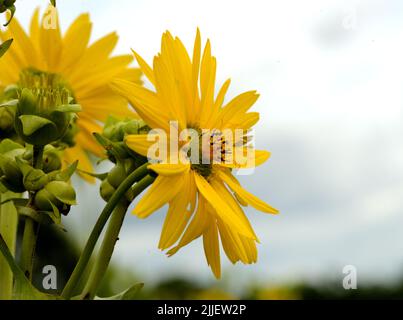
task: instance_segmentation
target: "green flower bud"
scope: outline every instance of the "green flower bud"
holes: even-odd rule
[[[39,210],[48,211],[53,211],[52,204],[61,212],[66,214],[69,210],[70,206],[76,204],[76,194],[74,189],[69,183],[62,181],[51,181],[46,185],[44,189],[40,190],[35,196],[35,205]]]
[[[101,183],[100,188],[100,194],[104,201],[105,200],[107,202],[109,201],[111,197],[114,193],[116,189],[109,183],[107,179],[106,179]]]
[[[24,141],[30,144],[41,146],[57,141],[63,137],[67,132],[70,123],[75,113],[81,110],[80,106],[75,104],[69,104],[72,100],[68,91],[57,75],[38,72],[30,70],[22,73],[20,79],[21,92],[19,94],[19,100],[17,107],[15,121],[15,128],[17,132]]]
[[[107,177],[107,179],[111,186],[115,188],[118,188],[120,184],[124,181],[127,176],[127,172],[126,172],[124,164],[122,162],[118,162],[114,167],[109,173]]]
[[[49,145],[45,147],[43,162],[43,170],[46,174],[47,173],[54,171],[60,170],[62,166],[62,161],[60,156],[60,152],[55,148]]]
[[[103,132],[104,137],[114,142],[123,142],[125,135],[130,134],[140,134],[147,133],[150,129],[143,120],[139,119],[129,119],[121,121],[113,117],[109,117],[105,124]]]
[[[10,107],[0,107],[0,130],[4,131],[5,132],[9,132],[13,130],[14,130],[14,124],[15,110],[14,110]]]
[[[151,130],[150,129],[143,120],[139,119],[134,119],[136,120],[131,120],[126,123],[125,124],[123,128],[125,135],[134,134],[145,134],[149,132]]]
[[[2,175],[1,180],[4,186],[11,191],[16,192],[24,192],[25,190],[23,183],[23,176],[21,171],[17,165],[14,159],[7,157],[3,155],[0,155],[0,166]]]
[[[1,173],[0,181],[8,190],[19,193],[25,191],[23,184],[23,174],[16,161],[16,157],[20,157],[26,150],[20,145],[8,139],[6,139],[0,142],[0,175]]]
[[[23,182],[25,187],[27,191],[37,191],[41,189],[47,184],[49,180],[48,177],[42,170],[38,169],[32,169],[24,175]]]

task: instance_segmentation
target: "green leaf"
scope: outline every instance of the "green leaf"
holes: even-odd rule
[[[18,220],[18,214],[14,204],[10,201],[19,195],[7,192],[0,195],[2,202],[0,206],[0,234],[2,235],[10,250],[11,254],[15,256],[16,240],[17,236]],[[0,268],[1,272],[0,277],[0,300],[8,300],[12,298],[13,280],[13,274],[11,270],[8,266],[7,262],[0,254]]]
[[[13,273],[14,277],[14,287],[12,299],[17,300],[57,300],[61,299],[60,297],[49,295],[41,292],[34,287],[25,276],[23,272],[16,262],[3,238],[0,233],[0,252],[3,256]]]
[[[144,284],[142,283],[137,283],[128,289],[114,296],[105,298],[95,297],[95,300],[135,300],[136,296],[140,290],[144,287]]]
[[[51,125],[56,128],[56,125],[51,121],[45,118],[34,115],[22,115],[18,117],[22,121],[23,131],[24,135],[29,136],[45,126],[50,125]]]
[[[13,41],[13,39],[10,39],[4,42],[0,45],[0,57],[2,57],[7,51],[11,45]]]

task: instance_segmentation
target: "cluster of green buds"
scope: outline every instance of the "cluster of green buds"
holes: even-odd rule
[[[62,164],[58,150],[51,146],[46,146],[42,156],[42,161],[43,165],[42,169],[38,169],[33,166],[33,152],[32,147],[25,147],[9,139],[5,139],[0,144],[0,188],[3,192],[8,190],[18,193],[22,193],[27,192],[31,195],[30,199],[20,199],[16,205],[17,209],[20,209],[22,214],[27,215],[34,219],[43,222],[43,214],[52,220],[48,221],[60,224],[61,220],[61,214],[65,215],[70,211],[70,206],[75,204],[76,200],[76,195],[74,189],[69,182],[71,177],[75,171],[77,166],[77,162],[62,170]]]
[[[44,218],[50,222],[61,224],[61,214],[68,214],[70,206],[75,204],[76,196],[75,191],[69,181],[77,167],[77,162],[62,170],[62,152],[71,139],[72,132],[75,128],[76,113],[82,109],[76,104],[67,87],[57,75],[31,70],[26,70],[21,73],[19,84],[7,87],[0,96],[0,192],[11,191],[17,193],[28,193],[30,199],[20,199],[14,202],[21,214],[29,215],[33,219],[43,222]]]
[[[101,197],[106,201],[108,201],[118,187],[127,177],[130,173],[148,161],[147,159],[128,148],[124,141],[125,136],[131,134],[146,134],[150,130],[143,120],[140,119],[120,120],[110,117],[105,124],[102,134],[95,134],[97,141],[105,148],[108,159],[115,165],[108,173],[97,175],[95,176],[102,181],[100,188]],[[132,197],[129,190],[126,196],[129,201],[131,201]]]

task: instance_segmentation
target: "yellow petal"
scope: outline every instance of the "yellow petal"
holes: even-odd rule
[[[203,241],[204,249],[208,265],[210,266],[216,278],[219,279],[221,276],[220,252],[219,248],[219,244],[218,233],[216,224],[212,221],[206,229],[203,235]]]
[[[158,135],[146,134],[142,134],[144,135],[130,135],[126,136],[125,141],[125,142],[129,148],[141,155],[145,157],[152,156],[151,153],[149,156],[149,151],[152,146],[158,141],[159,137]]]
[[[88,14],[82,14],[71,24],[65,35],[63,39],[63,48],[60,62],[64,67],[60,69],[63,71],[65,70],[73,64],[76,64],[78,60],[82,57],[87,47],[90,38],[92,26],[90,19]]]
[[[193,213],[193,211],[188,208],[191,202],[194,195],[191,194],[192,191],[191,186],[191,179],[193,179],[193,175],[191,173],[187,173],[184,178],[183,191],[178,193],[169,204],[169,209],[166,216],[165,221],[163,226],[159,243],[159,249],[163,250],[168,248],[172,246],[179,238],[183,232],[189,220]]]
[[[62,49],[62,41],[60,29],[58,13],[53,7],[53,10],[50,5],[42,19],[42,26],[40,29],[39,37],[40,43],[41,53],[47,65],[47,71],[52,72],[58,72],[60,65],[60,57]],[[45,28],[46,23],[55,23],[56,28]],[[56,21],[47,21],[50,19]]]
[[[233,99],[225,106],[212,124],[213,128],[221,127],[225,127],[226,124],[231,122],[237,119],[241,115],[245,114],[253,105],[255,103],[259,96],[255,91],[250,91],[239,95]]]
[[[215,103],[215,110],[219,110],[222,106],[227,92],[231,81],[229,78],[222,86],[216,98]]]
[[[164,176],[172,176],[180,174],[184,174],[189,172],[190,166],[189,164],[152,164],[148,166],[148,169],[155,171],[158,174]]]
[[[161,111],[163,110],[159,100],[155,93],[149,90],[134,83],[124,80],[117,79],[113,81],[111,86],[113,90],[124,97],[129,100],[129,101],[140,116],[151,128],[162,129],[169,133],[169,118]]]
[[[255,237],[253,233],[251,232],[249,227],[232,209],[220,196],[213,188],[203,177],[198,174],[195,174],[195,179],[196,185],[199,191],[203,196],[215,210],[218,216],[228,225],[236,230],[240,233],[246,236],[254,239]]]
[[[239,218],[248,229],[251,235],[252,234],[253,234],[253,238],[257,241],[259,241],[248,219],[242,209],[239,205],[235,200],[233,196],[230,192],[225,186],[222,181],[220,181],[217,179],[212,179],[210,183],[211,185],[217,192],[226,203],[230,206],[233,211]]]
[[[220,170],[217,174],[232,190],[245,200],[245,201],[256,209],[263,212],[274,214],[278,214],[279,212],[278,210],[272,207],[261,200],[241,187],[240,184],[235,182],[236,178],[231,175],[230,173],[226,173]]]
[[[136,207],[134,209],[132,213],[143,219],[147,217],[155,211],[163,206],[174,198],[182,188],[184,181],[184,175],[179,175],[171,177],[158,176],[157,178],[150,188],[146,193],[140,200]]]
[[[146,76],[150,82],[154,85],[155,85],[155,81],[153,71],[149,65],[145,62],[145,60],[132,49],[132,51],[142,71]]]
[[[185,246],[202,235],[207,225],[208,219],[208,215],[206,211],[205,204],[206,206],[206,201],[199,193],[198,200],[198,206],[196,212],[193,217],[186,230],[180,240],[177,246],[169,250],[167,254],[170,256],[174,255],[179,249]]]
[[[244,243],[241,239],[242,236],[233,231],[224,223],[219,219],[218,219],[217,223],[221,238],[222,242],[223,248],[229,260],[233,263],[240,261],[244,263],[249,264],[256,261],[250,258],[254,256],[253,252],[251,253],[247,252],[250,250],[249,246],[245,247]],[[255,242],[248,238],[253,244]]]
[[[227,123],[221,124],[219,124],[219,129],[231,128],[232,129],[242,129],[246,130],[251,128],[259,121],[260,115],[259,113],[255,112],[251,112],[242,115],[234,119]]]
[[[238,169],[254,168],[266,162],[270,157],[271,153],[267,151],[261,150],[256,150],[252,147],[234,147],[233,155],[232,159],[232,163],[226,163],[224,162],[220,164],[223,167]]]
[[[188,119],[189,123],[193,124],[197,123],[200,117],[200,105],[199,88],[198,84],[199,76],[200,65],[201,47],[201,40],[199,28],[197,28],[196,36],[195,38],[193,54],[192,63],[192,107],[188,115]]]

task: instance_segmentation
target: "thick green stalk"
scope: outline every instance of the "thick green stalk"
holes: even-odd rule
[[[16,241],[18,224],[18,214],[16,208],[12,202],[8,202],[0,206],[0,233],[3,237],[5,242],[7,245],[12,256],[15,256]],[[13,273],[4,257],[0,255],[0,300],[8,300],[12,299],[13,281]],[[18,197],[18,195],[10,192],[5,192],[7,193],[0,194],[0,203],[9,199]]]
[[[8,264],[13,273],[16,277],[23,277],[22,271],[21,270],[16,263],[13,256],[10,251],[1,234],[0,235],[0,251],[2,255]]]
[[[31,280],[32,278],[34,259],[37,237],[39,229],[39,225],[30,217],[26,217],[25,222],[23,236],[21,252],[21,267],[23,271],[27,278]],[[44,146],[33,146],[33,166],[37,169],[42,169],[43,164],[43,160]],[[33,194],[29,194],[32,201]]]
[[[70,299],[73,295],[76,288],[87,266],[99,237],[112,212],[134,183],[146,176],[148,172],[147,168],[148,164],[146,163],[131,173],[120,185],[116,190],[102,211],[91,233],[77,264],[64,289],[61,296],[66,299]]]
[[[26,216],[25,221],[22,243],[21,260],[21,267],[26,277],[30,280],[32,279],[33,268],[34,256],[36,244],[37,239],[38,227],[37,223],[32,219]]]
[[[81,296],[82,299],[93,299],[106,272],[114,250],[126,213],[129,203],[126,201],[121,201],[113,212],[99,252],[93,269],[92,270],[88,281]],[[135,185],[133,189],[133,197],[137,196],[150,185],[152,184],[155,179],[154,177],[148,175]]]
[[[87,283],[81,296],[82,299],[93,299],[100,283],[106,271],[116,244],[120,231],[128,206],[128,203],[125,201],[121,201],[115,209],[112,214],[99,252],[98,253],[95,263],[92,269]]]

